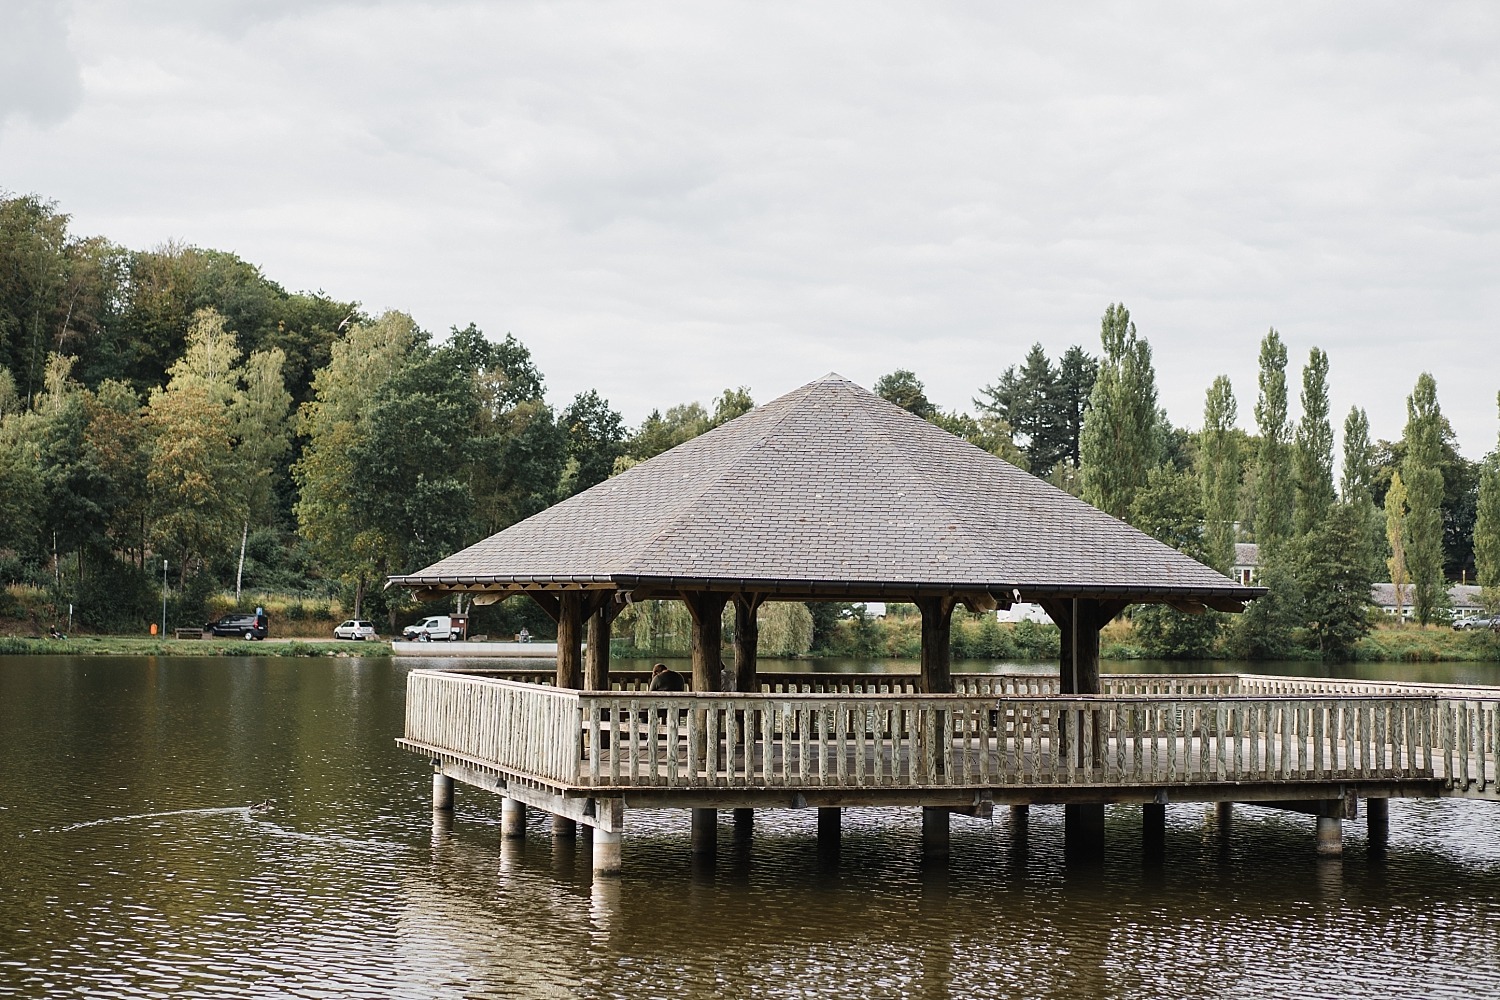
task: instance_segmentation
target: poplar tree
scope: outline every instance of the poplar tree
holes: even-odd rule
[[[1233,564],[1235,539],[1234,524],[1240,473],[1238,443],[1233,430],[1237,417],[1237,405],[1229,378],[1220,374],[1207,391],[1199,455],[1199,477],[1203,508],[1206,519],[1203,550],[1206,563],[1226,574]]]
[[[1296,483],[1294,515],[1294,531],[1299,538],[1305,536],[1323,523],[1334,501],[1333,472],[1333,436],[1330,422],[1327,386],[1328,358],[1324,352],[1314,346],[1304,369],[1301,400],[1303,413],[1297,427],[1293,454]]]
[[[1398,621],[1402,619],[1402,612],[1405,602],[1405,587],[1408,581],[1405,551],[1404,528],[1407,511],[1407,494],[1400,471],[1395,471],[1386,494],[1384,507],[1385,511],[1386,534],[1391,553],[1387,562],[1394,591],[1395,614]]]
[[[1485,458],[1481,468],[1474,539],[1474,547],[1478,582],[1482,589],[1482,598],[1486,608],[1492,615],[1500,611],[1500,446]]]
[[[1442,509],[1444,486],[1440,465],[1445,421],[1438,406],[1436,384],[1431,374],[1423,372],[1407,401],[1408,419],[1404,436],[1406,451],[1402,469],[1408,508],[1402,532],[1406,563],[1413,585],[1413,608],[1418,620],[1423,626],[1436,619],[1441,611],[1449,605],[1443,571],[1443,536]]]
[[[1259,360],[1259,397],[1254,411],[1261,439],[1256,461],[1256,507],[1255,532],[1263,566],[1277,545],[1290,535],[1294,502],[1290,454],[1285,371],[1287,360],[1286,350],[1277,332],[1272,328],[1262,341]]]
[[[1359,512],[1363,530],[1358,540],[1359,552],[1368,566],[1378,575],[1384,564],[1380,556],[1383,536],[1382,518],[1374,503],[1375,464],[1374,449],[1370,441],[1368,418],[1364,411],[1357,407],[1352,407],[1344,423],[1343,458],[1341,485],[1341,500]]]
[[[1149,344],[1139,336],[1124,304],[1111,304],[1101,320],[1101,339],[1103,351],[1080,441],[1083,499],[1105,512],[1125,520],[1137,493],[1144,487],[1150,471],[1162,461],[1162,446],[1154,371]]]

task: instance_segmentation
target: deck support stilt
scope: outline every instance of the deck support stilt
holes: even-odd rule
[[[454,782],[452,778],[435,771],[433,775],[432,786],[432,806],[435,811],[452,811],[454,802]]]
[[[1065,804],[1065,854],[1072,860],[1090,860],[1102,857],[1105,844],[1105,830],[1104,826],[1105,804]]]
[[[594,827],[592,834],[592,848],[591,853],[593,874],[597,876],[611,876],[619,874],[621,870],[621,857],[622,835],[619,831],[611,832]]]
[[[712,808],[693,808],[691,820],[691,850],[695,855],[712,854],[717,851],[717,810]]]
[[[734,808],[733,813],[733,835],[735,843],[749,843],[753,837],[755,809],[751,808]]]
[[[1389,798],[1373,797],[1366,799],[1367,837],[1369,848],[1381,850],[1387,846],[1389,835]]]
[[[1319,814],[1316,821],[1316,853],[1320,856],[1340,856],[1343,850],[1342,831],[1342,814],[1343,804],[1342,800],[1331,800]]]
[[[502,801],[501,836],[506,839],[521,839],[525,837],[526,823],[526,805],[519,800],[506,796]]]
[[[1214,819],[1218,832],[1226,837],[1231,831],[1233,825],[1234,803],[1230,801],[1216,802],[1214,808]]]
[[[1165,853],[1166,807],[1164,803],[1145,803],[1142,807],[1142,831],[1143,853],[1149,859],[1161,859]]]
[[[838,807],[819,807],[818,812],[818,844],[820,851],[829,852],[836,852],[840,849],[842,809]]]
[[[922,807],[922,854],[925,859],[948,858],[950,846],[949,810],[944,807]]]
[[[1010,823],[1013,831],[1024,832],[1029,828],[1029,814],[1030,808],[1029,804],[1012,804],[1010,808]]]
[[[574,820],[561,816],[553,815],[552,820],[552,832],[554,839],[565,840],[575,839],[577,834],[577,825]]]

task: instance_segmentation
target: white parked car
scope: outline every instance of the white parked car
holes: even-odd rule
[[[403,637],[409,640],[422,641],[460,641],[465,631],[466,618],[458,616],[432,616],[403,629]]]
[[[334,628],[334,637],[340,639],[361,640],[376,638],[376,631],[372,622],[365,620],[348,620]]]

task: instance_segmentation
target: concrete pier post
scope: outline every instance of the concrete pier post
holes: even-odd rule
[[[595,876],[609,876],[618,875],[621,870],[621,858],[622,832],[610,832],[595,827],[592,836],[592,869]]]
[[[941,807],[922,807],[922,856],[931,859],[948,857],[950,846],[949,810]]]
[[[507,797],[502,800],[501,836],[506,839],[521,839],[525,837],[526,821],[526,806],[521,802],[513,798]]]
[[[1105,815],[1104,804],[1065,804],[1065,831],[1064,844],[1066,857],[1073,860],[1094,860],[1102,857],[1105,843],[1104,819]]]
[[[693,808],[691,822],[691,850],[695,855],[712,854],[717,851],[717,810],[710,808]]]
[[[452,811],[454,802],[454,783],[453,779],[435,770],[432,781],[432,806],[435,811]]]
[[[1367,834],[1369,848],[1381,850],[1387,846],[1389,835],[1389,798],[1368,798],[1366,802]]]
[[[1343,845],[1342,840],[1342,819],[1337,815],[1321,815],[1317,817],[1316,840],[1316,853],[1320,856],[1337,856],[1342,854]]]
[[[1142,831],[1143,853],[1149,859],[1157,860],[1163,857],[1165,852],[1165,832],[1166,828],[1165,817],[1166,808],[1164,803],[1145,803],[1142,807]]]
[[[836,807],[819,807],[818,812],[818,846],[820,851],[829,852],[835,852],[840,849],[842,809]]]
[[[577,833],[576,829],[577,823],[573,820],[555,814],[552,818],[552,832],[554,839],[567,840],[575,839]]]
[[[733,835],[735,843],[747,843],[752,840],[754,827],[754,808],[734,808],[733,813]]]

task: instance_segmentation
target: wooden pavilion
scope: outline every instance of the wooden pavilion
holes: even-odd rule
[[[1178,699],[1124,709],[1092,699],[1121,694],[1101,687],[1098,631],[1131,603],[1164,603],[1185,612],[1238,611],[1259,594],[1071,496],[831,373],[420,571],[390,579],[429,600],[466,592],[479,606],[526,594],[558,622],[557,668],[546,684],[423,671],[412,674],[404,746],[435,761],[435,803],[450,799],[453,778],[553,811],[562,834],[578,819],[595,830],[595,866],[605,872],[619,865],[619,836],[625,805],[693,808],[695,850],[712,849],[718,808],[733,808],[747,829],[754,807],[818,805],[835,833],[840,804],[921,804],[928,849],[945,850],[948,813],[1001,802],[1066,801],[1069,844],[1090,851],[1102,840],[1104,802],[1123,800],[1119,782],[1097,787],[1075,776],[1106,772],[1111,753],[1147,766],[1143,735],[1195,754],[1207,733],[1256,725],[1186,728],[1183,700],[1224,691],[1138,686],[1137,696]],[[853,685],[779,692],[756,672],[757,608],[773,601],[910,601],[922,612],[921,674],[895,686],[873,675]],[[1026,691],[956,685],[949,658],[950,620],[956,606],[991,612],[1022,600],[1042,604],[1062,631],[1058,674]],[[646,694],[640,680],[610,672],[608,635],[612,620],[630,601],[680,598],[693,617],[691,694]],[[1251,798],[1332,800],[1334,792],[1268,779],[1259,792],[1234,779]],[[732,603],[735,625],[732,663],[721,669],[722,614]],[[1166,801],[1167,770],[1130,793],[1157,806]],[[1116,722],[1139,722],[1128,755]],[[1054,699],[1026,706],[1003,702],[1012,695]],[[1224,710],[1189,703],[1186,719]],[[1262,763],[1275,756],[1269,735],[1257,752]]]

